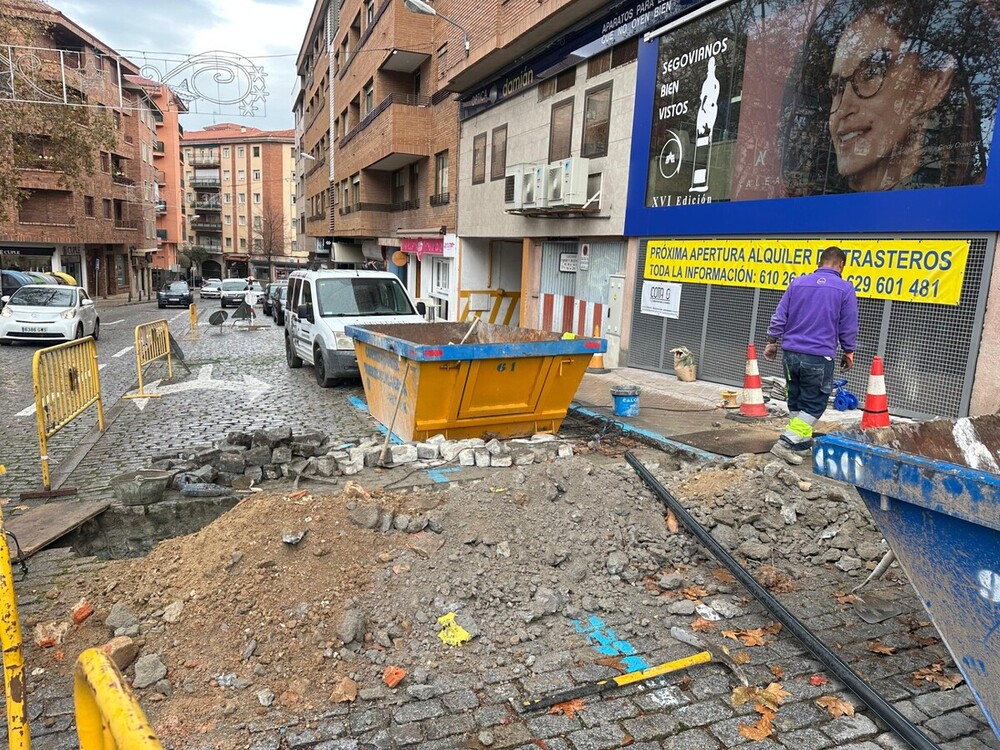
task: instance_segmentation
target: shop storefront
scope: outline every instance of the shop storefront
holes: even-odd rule
[[[741,384],[747,342],[763,343],[770,318],[791,278],[814,270],[820,249],[836,244],[848,253],[845,275],[857,289],[861,321],[856,370],[848,378],[853,391],[863,393],[872,356],[884,356],[891,408],[899,414],[957,416],[1000,405],[983,371],[1000,353],[1000,337],[985,324],[990,293],[1000,296],[994,258],[1000,218],[993,208],[1000,197],[1000,170],[990,164],[1000,83],[1000,50],[986,41],[1000,32],[999,21],[981,8],[957,3],[917,0],[912,17],[859,12],[850,0],[802,1],[783,4],[738,0],[674,21],[640,45],[626,231],[639,239],[634,260],[627,347],[630,366],[672,372],[671,348],[687,345],[697,356],[699,378],[730,385]],[[780,366],[761,360],[762,375],[780,376]]]

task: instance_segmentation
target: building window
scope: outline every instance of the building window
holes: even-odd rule
[[[570,98],[552,105],[551,113],[548,162],[552,162],[568,158],[571,154],[573,107],[574,99]]]
[[[103,215],[104,219],[110,220],[112,217],[112,203],[111,199],[103,199]]]
[[[448,300],[450,288],[450,274],[451,264],[448,259],[435,257],[431,259],[431,287],[430,294],[434,300],[435,318],[442,320],[448,320]]]
[[[256,204],[260,204],[261,202],[261,194],[259,193],[254,193],[253,196],[253,203]]]
[[[223,175],[224,182],[225,181],[230,181],[231,179],[231,171],[229,170],[224,170]]]
[[[224,201],[222,201],[226,204],[231,204],[231,197],[232,197],[230,193],[226,193],[225,195],[224,193]]]
[[[444,78],[448,69],[448,46],[446,42],[440,46],[437,51],[437,60],[438,78]]]
[[[373,92],[373,80],[371,78],[365,85],[363,91],[363,100],[362,104],[363,110],[363,116],[371,113],[374,107],[373,102],[374,93]]]
[[[492,134],[491,167],[491,181],[505,178],[506,160],[507,124],[503,125],[493,129]]]
[[[485,132],[474,136],[473,147],[472,183],[475,184],[485,183],[487,134]]]
[[[232,247],[232,238],[226,236],[225,241],[225,247],[231,249]]]
[[[634,37],[615,46],[611,52],[611,67],[614,68],[636,61],[638,56],[638,45],[639,37]]]
[[[243,147],[238,147],[237,152],[237,158],[241,159],[245,158],[245,148]]]
[[[405,199],[405,187],[404,170],[400,169],[393,173],[392,178],[392,196],[391,201],[394,206],[401,207]]]
[[[589,79],[606,72],[610,71],[611,67],[611,49],[590,58],[587,62],[587,79]]]
[[[252,156],[255,158],[259,158],[261,154],[260,153],[260,146],[253,146],[252,149]]]
[[[366,0],[365,4],[366,12],[366,28],[369,27],[373,23],[375,14],[375,0]]]
[[[542,101],[575,85],[575,78],[576,70],[575,67],[564,71],[556,76],[543,81],[539,86],[539,93],[538,100]]]
[[[253,225],[255,230],[261,230],[263,226],[262,216],[255,216],[253,220]]]
[[[253,170],[252,175],[253,182],[254,181],[258,181],[258,183],[261,179],[261,174],[260,170]]]
[[[102,151],[100,154],[101,171],[106,173],[110,172],[111,162],[110,158],[110,154]]]
[[[118,288],[124,288],[126,285],[126,259],[124,255],[116,255],[115,258],[116,284]]]
[[[612,98],[612,82],[608,83],[588,91],[585,96],[581,157],[592,158],[607,156],[608,151],[610,117]]]
[[[224,218],[224,224],[228,226],[232,224],[232,216],[228,214],[226,214]]]
[[[91,196],[84,196],[84,202],[85,216],[93,218],[95,214],[94,198]]]
[[[239,243],[240,249],[244,251],[247,247],[247,240],[244,238],[240,238]]]
[[[448,193],[448,150],[437,154],[435,158],[435,194],[440,195]]]
[[[247,204],[246,203],[246,194],[242,192],[240,192],[237,196],[237,200],[238,204],[243,205]]]
[[[245,170],[240,169],[242,170],[238,170],[237,174],[237,178],[238,182],[245,182],[246,179],[245,174]]]
[[[223,158],[230,158],[230,148],[225,146],[222,150],[222,154]]]
[[[352,202],[354,206],[359,206],[361,201],[360,200],[360,175],[355,175],[352,179]]]
[[[246,216],[241,214],[238,218],[238,223],[241,227],[246,225]]]

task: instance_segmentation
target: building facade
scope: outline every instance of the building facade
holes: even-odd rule
[[[28,2],[11,6],[14,15],[38,30],[23,46],[6,48],[24,64],[26,56],[37,63],[19,66],[21,71],[37,71],[39,80],[29,80],[27,74],[14,77],[10,94],[16,101],[23,90],[37,92],[53,84],[55,94],[42,97],[45,107],[55,108],[81,104],[98,109],[110,117],[114,131],[110,148],[95,148],[91,157],[92,171],[77,182],[67,181],[52,165],[58,162],[58,146],[42,126],[35,132],[15,132],[10,134],[20,145],[19,183],[25,197],[10,213],[9,221],[0,225],[0,260],[3,268],[68,272],[96,298],[121,295],[149,297],[151,255],[156,251],[153,154],[154,112],[146,93],[127,78],[139,72],[135,66],[70,19],[48,6]]]
[[[283,278],[291,270],[305,263],[308,251],[299,248],[297,239],[296,174],[293,157],[294,135],[293,130],[267,131],[231,123],[223,123],[197,131],[186,132],[183,143],[185,174],[185,202],[187,206],[186,239],[189,247],[202,249],[204,258],[192,272],[195,277],[218,278],[254,276],[263,279]]]

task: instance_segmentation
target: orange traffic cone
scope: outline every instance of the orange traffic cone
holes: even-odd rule
[[[885,383],[883,362],[881,357],[875,356],[872,362],[863,416],[860,427],[864,430],[891,426],[890,422],[886,389]]]
[[[755,348],[754,344],[748,344],[747,359],[743,390],[743,397],[740,409],[741,416],[757,418],[769,416],[764,402],[761,382]]]
[[[603,353],[598,352],[593,355],[591,360],[586,371],[597,374],[607,373],[608,371],[604,364]],[[600,326],[595,324],[593,331],[593,338],[600,338]]]

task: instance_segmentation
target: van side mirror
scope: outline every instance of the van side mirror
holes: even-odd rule
[[[85,299],[81,301],[81,306],[84,307],[90,307],[94,305],[94,304],[93,300],[89,299]]]
[[[418,301],[416,304],[416,309],[419,315],[426,316],[427,308],[426,304],[422,301]]]
[[[307,304],[299,304],[296,309],[297,316],[301,319],[306,319],[310,322],[314,322],[311,306]]]
[[[6,305],[10,300],[10,295],[7,295],[0,297],[0,304]]]

